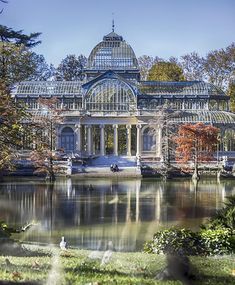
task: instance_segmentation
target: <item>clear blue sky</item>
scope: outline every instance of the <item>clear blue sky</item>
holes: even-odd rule
[[[114,13],[115,25],[115,31],[123,36],[126,41],[131,44],[137,56],[144,54],[166,58],[173,56],[177,57],[196,50],[200,55],[205,55],[208,51],[225,47],[235,41],[235,0],[8,0],[9,4],[0,4],[0,8],[4,6],[4,10],[0,17],[0,23],[16,29],[23,29],[25,33],[36,32],[42,32],[42,44],[34,49],[38,53],[43,54],[48,62],[57,65],[67,54],[83,54],[88,56],[92,48],[101,41],[103,36],[111,31],[112,13]]]

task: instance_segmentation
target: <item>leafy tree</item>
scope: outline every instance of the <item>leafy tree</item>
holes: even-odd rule
[[[230,97],[230,110],[233,112],[235,112],[235,80],[234,80],[230,82],[228,90],[228,94]]]
[[[15,31],[12,29],[6,26],[0,25],[0,38],[2,42],[11,43],[18,45],[23,45],[26,47],[31,48],[36,46],[42,42],[36,39],[42,34],[40,33],[30,33],[30,35],[23,34],[23,30]]]
[[[39,101],[40,108],[36,115],[34,113],[33,118],[34,137],[36,148],[31,154],[31,158],[34,163],[35,167],[37,168],[36,173],[41,173],[46,174],[50,181],[55,181],[55,173],[57,170],[56,165],[55,167],[54,162],[57,158],[54,152],[55,148],[56,130],[57,124],[61,123],[62,120],[60,115],[61,111],[56,108],[56,103],[57,105],[58,99],[54,97],[49,99],[40,98]]]
[[[205,60],[204,67],[204,69],[206,73],[207,80],[212,83],[221,88],[226,89],[228,86],[229,82],[234,74],[235,66],[235,43],[233,43],[224,49],[216,50],[209,52]]]
[[[47,80],[50,76],[50,70],[42,55],[38,55],[27,48],[23,45],[18,45],[11,43],[6,43],[0,42],[0,76],[7,86],[10,86],[15,83],[20,81],[27,80]]]
[[[36,39],[39,37],[40,33],[32,33],[29,35],[23,34],[23,30],[15,31],[12,29],[2,25],[0,25],[0,77],[8,87],[17,82],[29,79],[38,80],[46,80],[49,76],[49,68],[45,61],[44,57],[35,53],[31,51],[31,49],[42,42]]]
[[[206,125],[202,123],[195,124],[185,124],[180,126],[178,131],[178,135],[174,139],[177,145],[176,152],[176,161],[186,163],[193,160],[194,164],[194,173],[193,178],[199,179],[198,170],[198,163],[204,161],[213,159],[213,153],[216,149],[218,141],[218,137],[219,129],[210,125]]]
[[[158,57],[154,57],[156,58],[147,55],[143,55],[138,58],[139,69],[140,67],[141,80],[147,80],[149,72],[149,71],[155,63],[159,62],[164,60]]]
[[[44,81],[49,79],[54,73],[54,69],[53,65],[48,65],[43,55],[39,55],[33,52],[30,52],[30,55],[28,59],[28,66],[29,70],[31,71],[30,74],[27,78],[27,80],[39,80]]]
[[[16,104],[11,96],[9,91],[4,84],[5,83],[0,82],[0,98],[1,96],[0,105],[0,172],[4,169],[9,169],[13,167],[12,162],[16,157],[15,149],[21,146],[21,134],[23,130],[22,122],[22,118],[26,117],[24,110]]]
[[[199,56],[198,53],[194,52],[192,52],[192,53],[181,56],[180,66],[181,66],[184,72],[185,78],[190,81],[191,80],[198,80],[200,81],[205,79],[205,73],[204,68],[205,60],[204,58]]]
[[[86,64],[87,60],[85,56],[81,55],[80,54],[77,58],[76,55],[69,55],[64,59],[62,60],[57,69],[57,77],[61,80],[71,81],[74,80],[81,80],[83,75],[84,68]]]
[[[165,81],[184,81],[185,79],[182,68],[180,66],[173,62],[159,62],[155,64],[154,64],[150,70],[149,72],[148,79],[148,80]]]

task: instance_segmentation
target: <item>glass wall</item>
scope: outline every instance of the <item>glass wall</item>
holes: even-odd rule
[[[61,149],[62,147],[65,151],[69,151],[73,152],[75,148],[74,135],[73,129],[69,127],[66,127],[62,130],[61,135]]]
[[[155,151],[156,149],[156,138],[154,132],[154,131],[149,128],[145,128],[147,129],[144,129],[143,134],[143,151]]]
[[[136,109],[136,98],[132,89],[125,82],[115,79],[105,79],[92,86],[85,97],[85,106],[86,110],[95,111],[130,111]]]

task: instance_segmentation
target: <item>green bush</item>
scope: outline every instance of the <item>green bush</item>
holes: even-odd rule
[[[235,239],[234,234],[231,230],[224,228],[218,228],[216,229],[203,229],[198,233],[200,234],[204,249],[206,254],[209,255],[213,255],[230,254],[234,252],[235,252]]]
[[[171,254],[194,255],[199,255],[203,254],[204,250],[200,235],[189,230],[185,229],[176,229],[173,228],[161,231],[156,233],[151,241],[146,243],[144,247],[144,251],[150,253],[158,253]]]
[[[10,238],[12,231],[12,229],[8,227],[8,226],[4,221],[0,221],[0,238],[2,239],[6,239]]]
[[[224,228],[213,229],[203,229],[198,232],[192,232],[191,230],[183,229],[176,229],[172,228],[166,230],[160,231],[155,234],[152,240],[146,243],[144,247],[144,251],[148,253],[154,253],[161,254],[159,253],[170,254],[195,255],[213,255],[230,254],[235,252],[235,237],[234,233],[228,229]]]
[[[232,232],[235,228],[235,195],[228,197],[227,198],[227,202],[223,203],[226,205],[222,209],[218,210],[215,214],[207,223],[202,225],[201,227],[204,229],[211,229],[226,228],[231,230]]]

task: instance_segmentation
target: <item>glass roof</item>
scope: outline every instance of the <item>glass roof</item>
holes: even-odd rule
[[[222,90],[210,83],[208,83],[201,81],[188,81],[176,82],[156,81],[143,81],[140,83],[140,87],[143,94],[158,95],[166,94],[173,95],[221,95],[225,96],[225,94]]]
[[[87,69],[98,70],[107,70],[111,69],[116,70],[124,70],[139,69],[137,59],[133,50],[131,46],[123,40],[122,36],[118,36],[114,31],[103,37],[103,41],[96,45],[89,56],[88,61]]]
[[[17,85],[15,90],[14,91],[15,94],[24,96],[25,95],[45,95],[49,96],[58,95],[80,95],[81,93],[81,88],[82,82],[76,81],[30,81],[32,82],[24,81],[26,82],[21,82]]]
[[[235,114],[231,113],[232,112],[218,111],[203,110],[197,111],[199,110],[195,111],[194,110],[190,111],[186,110],[185,116],[177,118],[172,118],[171,120],[176,123],[180,122],[181,123],[192,123],[201,122],[207,124],[220,125],[224,125],[226,124],[227,126],[231,124],[231,125],[235,126]]]

